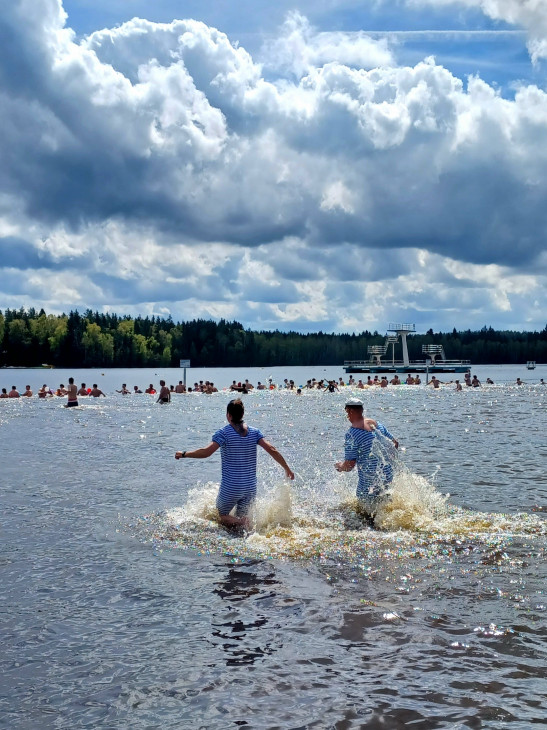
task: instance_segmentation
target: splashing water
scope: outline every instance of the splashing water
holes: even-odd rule
[[[271,558],[337,560],[355,564],[393,550],[414,557],[431,556],[440,553],[446,554],[446,543],[463,536],[478,543],[495,541],[503,537],[519,535],[547,535],[547,523],[540,516],[524,514],[510,515],[473,512],[449,504],[449,495],[440,493],[435,487],[434,482],[411,472],[398,460],[394,478],[386,493],[389,499],[379,507],[375,517],[375,529],[371,529],[363,517],[359,502],[354,495],[354,481],[344,480],[327,485],[328,494],[317,492],[307,484],[299,489],[288,483],[277,483],[262,488],[250,514],[253,530],[244,536],[234,535],[219,525],[215,503],[219,485],[211,482],[190,490],[185,506],[141,519],[138,531],[146,540],[151,538],[160,546],[191,548],[206,554],[223,553],[245,558]]]

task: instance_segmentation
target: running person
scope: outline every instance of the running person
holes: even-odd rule
[[[393,480],[393,470],[391,454],[386,459],[380,458],[372,453],[372,447],[376,438],[374,430],[393,442],[394,447],[398,449],[398,442],[382,424],[371,419],[365,419],[363,415],[363,402],[356,398],[350,398],[345,405],[346,414],[351,426],[345,436],[345,460],[334,464],[338,472],[351,471],[357,464],[358,474],[358,482],[356,495],[364,508],[367,515],[373,519],[379,505],[384,487]]]
[[[176,451],[175,459],[188,458],[207,458],[221,448],[222,472],[220,488],[216,502],[221,524],[230,527],[248,527],[247,513],[256,496],[257,480],[256,472],[257,462],[257,444],[261,446],[274,460],[282,466],[288,478],[294,480],[294,474],[279,451],[266,440],[259,429],[248,426],[243,420],[244,406],[241,399],[234,399],[228,403],[226,416],[229,424],[214,433],[209,446],[191,451]],[[236,507],[236,517],[229,514]]]

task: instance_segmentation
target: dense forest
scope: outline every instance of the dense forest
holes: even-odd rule
[[[0,366],[32,366],[47,364],[62,367],[178,367],[180,359],[190,359],[192,367],[218,367],[296,365],[338,365],[345,360],[366,359],[368,345],[384,343],[385,336],[376,332],[342,334],[250,331],[237,322],[198,320],[176,323],[170,318],[121,316],[88,311],[83,314],[73,310],[67,315],[52,315],[32,308],[0,312]],[[422,344],[443,344],[447,358],[468,359],[474,364],[517,364],[532,360],[547,362],[547,326],[540,332],[498,331],[485,327],[478,331],[428,332],[407,337],[410,359],[422,359]]]

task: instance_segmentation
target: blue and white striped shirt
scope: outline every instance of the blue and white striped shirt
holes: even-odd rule
[[[379,439],[374,432],[352,427],[347,431],[345,438],[345,459],[356,461],[359,479],[357,489],[357,497],[362,499],[378,496],[381,492],[382,487],[393,480],[393,469],[391,461],[391,450],[376,445]],[[393,438],[384,425],[378,422],[376,430],[389,439]]]
[[[252,496],[256,495],[257,478],[256,474],[257,458],[257,443],[264,437],[259,429],[247,426],[248,432],[246,436],[242,436],[229,424],[213,433],[212,440],[220,445],[222,468],[221,484],[219,494],[223,499],[240,498],[244,496]]]

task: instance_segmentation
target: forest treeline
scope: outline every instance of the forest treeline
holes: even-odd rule
[[[178,367],[180,359],[191,359],[191,367],[233,367],[292,366],[341,365],[344,360],[367,359],[367,345],[384,344],[385,336],[376,332],[343,334],[254,331],[245,328],[238,322],[199,320],[175,323],[171,318],[122,316],[88,311],[82,314],[73,310],[67,315],[54,315],[30,308],[0,312],[0,366],[32,366],[47,364],[59,367]],[[409,335],[407,339],[410,359],[422,359],[422,344],[443,344],[447,358],[468,359],[474,364],[519,364],[531,360],[547,363],[547,326],[540,332],[497,331],[487,326],[478,331],[457,331]]]

